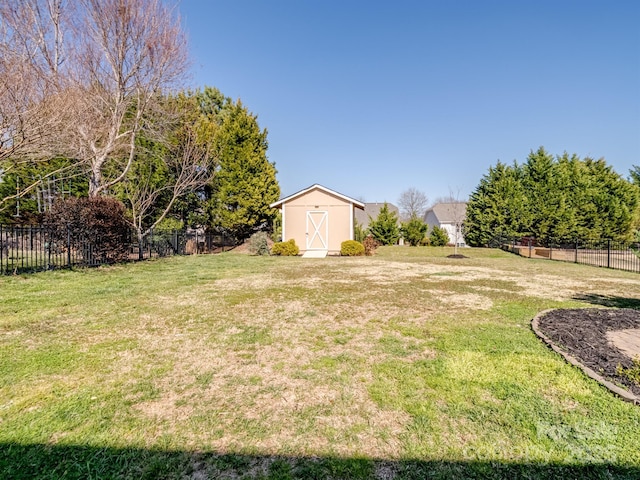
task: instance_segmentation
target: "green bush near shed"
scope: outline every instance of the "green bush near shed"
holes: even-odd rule
[[[293,238],[289,240],[284,242],[278,242],[273,244],[271,251],[271,255],[286,256],[295,256],[299,254],[299,248],[295,242]]]
[[[363,244],[357,241],[353,240],[348,240],[341,243],[341,248],[340,252],[341,256],[362,256],[365,252],[365,248]]]

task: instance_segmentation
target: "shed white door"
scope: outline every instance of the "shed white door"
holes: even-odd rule
[[[306,250],[328,250],[328,211],[307,211],[306,232]]]

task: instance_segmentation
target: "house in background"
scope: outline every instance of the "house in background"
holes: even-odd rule
[[[269,206],[281,209],[282,215],[282,241],[294,240],[305,257],[323,257],[329,254],[339,254],[342,241],[353,240],[355,215],[354,210],[364,210],[365,206],[362,202],[337,192],[318,184],[316,184],[282,199]]]
[[[449,237],[449,243],[464,247],[466,244],[462,231],[462,225],[466,218],[466,212],[467,202],[453,202],[451,203],[437,203],[425,212],[424,221],[429,227],[429,232],[436,226],[442,228],[446,231]]]
[[[361,226],[363,230],[367,228],[371,220],[376,220],[378,216],[380,210],[384,205],[386,203],[388,207],[389,212],[394,213],[399,219],[399,209],[394,205],[388,202],[371,202],[373,203],[364,203],[364,209],[360,210],[356,210],[355,215],[356,222]]]

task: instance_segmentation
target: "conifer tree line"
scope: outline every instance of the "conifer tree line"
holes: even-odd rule
[[[472,246],[489,246],[498,239],[511,239],[531,236],[543,244],[553,241],[608,239],[626,241],[635,239],[640,220],[640,179],[638,166],[633,169],[628,180],[617,173],[602,159],[582,158],[565,153],[556,157],[541,148],[531,152],[523,164],[516,162],[510,165],[499,162],[485,174],[469,199],[464,227],[466,242]]]
[[[212,87],[193,90],[186,87],[188,60],[186,38],[176,11],[160,0],[5,0],[0,5],[0,223],[37,223],[54,203],[70,197],[113,197],[126,206],[127,219],[141,239],[156,227],[202,227],[243,240],[256,230],[270,226],[276,212],[268,207],[280,194],[274,163],[267,158],[267,130],[260,128],[256,117],[240,100],[234,101]]]

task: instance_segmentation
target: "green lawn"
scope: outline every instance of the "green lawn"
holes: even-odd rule
[[[545,347],[532,332],[528,323],[539,312],[547,308],[639,304],[640,275],[572,264],[526,259],[496,250],[463,249],[469,259],[449,259],[447,248],[380,248],[376,257],[311,259],[249,256],[231,253],[174,258],[114,267],[0,278],[0,478],[165,478],[188,479],[223,478],[280,479],[306,478],[391,479],[456,478],[640,478],[640,408],[621,401]]]

